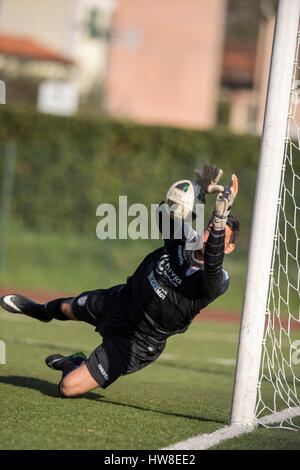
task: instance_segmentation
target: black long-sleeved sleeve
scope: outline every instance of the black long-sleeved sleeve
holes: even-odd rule
[[[222,268],[224,256],[225,236],[225,230],[217,231],[212,227],[208,238],[205,246],[204,263],[204,268],[206,273],[207,285],[208,294],[213,295],[220,290],[223,279],[223,268]]]

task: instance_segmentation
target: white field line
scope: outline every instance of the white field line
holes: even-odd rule
[[[55,348],[63,350],[81,350],[88,351],[92,349],[91,345],[84,344],[78,345],[67,345],[59,344],[31,338],[24,338],[2,337],[0,338],[8,343],[13,343],[33,346],[51,348]],[[230,366],[235,365],[236,360],[232,359],[216,358],[211,357],[207,359],[203,358],[204,362],[214,363],[226,366]],[[172,354],[164,353],[160,356],[159,360],[176,360],[180,356]]]
[[[221,442],[228,439],[239,436],[247,432],[252,431],[253,427],[244,427],[237,425],[229,425],[231,426],[226,426],[214,432],[209,434],[205,434],[193,437],[162,449],[160,450],[205,450],[220,443]]]
[[[13,322],[28,323],[32,322],[36,323],[38,320],[22,314],[15,314],[9,313],[0,308],[0,320],[9,321]],[[66,321],[52,320],[55,322],[59,322],[61,327],[65,327],[68,326],[69,328],[71,322],[72,326],[80,326],[82,327],[83,325],[88,326],[86,323],[79,321]]]
[[[68,346],[60,344],[56,344],[41,340],[30,338],[17,338],[9,337],[5,340],[8,342],[13,342],[21,344],[26,344],[36,346],[55,347],[66,350],[76,349],[79,350],[83,349],[88,352],[91,348],[91,345],[72,346]],[[232,333],[224,333],[224,334],[216,332],[201,331],[195,332],[191,331],[188,336],[196,338],[202,341],[227,342],[237,342],[237,335]],[[33,319],[19,314],[14,315],[5,311],[0,308],[0,320],[15,322],[23,322],[28,324],[28,322],[37,322]],[[202,358],[202,360],[208,363],[213,363],[225,366],[230,366],[235,365],[235,359],[218,358],[211,357],[207,358]],[[176,360],[179,356],[175,354],[163,353],[158,360]],[[70,322],[60,322],[60,327],[70,327]],[[72,322],[72,326],[81,326],[82,328],[83,322]],[[6,339],[1,337],[0,339]]]
[[[250,432],[257,428],[258,424],[265,425],[279,423],[286,419],[293,418],[300,415],[300,407],[294,407],[292,408],[287,408],[279,412],[268,415],[258,420],[256,425],[250,426],[244,426],[236,424],[226,426],[212,433],[196,436],[161,449],[162,450],[205,450],[217,445],[223,441],[237,437]]]
[[[282,411],[273,413],[262,418],[258,420],[258,423],[262,425],[268,425],[277,423],[287,419],[291,419],[300,416],[300,407],[291,407],[283,410]]]
[[[238,333],[221,333],[217,332],[201,331],[194,331],[192,330],[187,333],[188,334],[190,338],[194,338],[199,340],[212,341],[226,342],[233,343],[237,343],[238,341]]]
[[[225,440],[233,438],[252,431],[256,426],[229,425],[209,434],[205,434],[193,437],[185,441],[182,441],[161,450],[204,450],[216,445]],[[89,350],[91,345],[71,346],[65,347],[65,345],[49,343],[43,341],[30,338],[13,338],[5,337],[4,340],[8,342],[15,343],[26,344],[35,346],[54,347],[65,349]],[[257,424],[268,425],[280,422],[286,419],[293,418],[300,415],[300,407],[296,407],[292,408],[288,408],[282,411],[268,415],[258,420]],[[206,361],[218,363],[224,365],[234,365],[235,360],[231,359],[215,358],[210,357]],[[166,360],[174,359],[177,355],[167,354],[165,353],[160,357]],[[232,341],[232,335],[228,335],[227,340]],[[213,340],[213,334],[210,334],[208,339]],[[215,340],[219,340],[220,339],[218,335],[216,335]],[[10,319],[12,318],[5,318],[5,320]]]
[[[224,333],[204,331],[194,331],[192,330],[187,333],[189,338],[193,338],[198,340],[207,341],[215,341],[233,343],[237,343],[238,339],[238,333]],[[24,323],[32,322],[36,323],[37,320],[22,314],[12,314],[7,312],[0,307],[0,320],[16,322],[26,322]],[[72,326],[78,326],[82,327],[82,325],[91,326],[79,321],[72,321]],[[70,322],[59,321],[61,327],[69,327]],[[53,321],[58,321],[57,319]]]
[[[236,363],[236,359],[218,358],[220,357],[213,358],[215,357],[210,357],[208,358],[207,358],[206,362],[214,363],[219,365],[228,366],[234,366]]]
[[[236,363],[236,359],[223,358],[215,357],[211,357],[205,358],[205,357],[200,360],[203,362],[214,364],[216,364],[226,366],[234,366]],[[181,356],[173,354],[165,353],[163,353],[159,358],[158,360],[162,360],[166,361],[179,359],[182,357]],[[191,361],[196,359],[199,357],[193,356],[195,357],[190,357]]]
[[[2,338],[1,336],[1,339],[5,341],[3,342],[11,343],[27,345],[48,348],[56,348],[59,350],[66,350],[79,351],[83,350],[84,351],[88,351],[93,349],[93,346],[89,345],[81,344],[80,346],[72,345],[66,345],[38,340],[30,338],[18,338],[6,337]]]

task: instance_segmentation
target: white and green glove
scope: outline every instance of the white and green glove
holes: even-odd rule
[[[238,178],[234,173],[231,177],[230,186],[223,186],[223,191],[219,193],[216,199],[215,204],[215,209],[211,221],[213,224],[215,229],[222,230],[226,228],[227,219],[236,196],[238,193]]]
[[[198,169],[194,169],[195,177],[195,182],[200,188],[198,199],[205,203],[205,194],[207,193],[224,192],[224,186],[218,184],[219,181],[223,174],[222,169],[218,168],[214,165],[207,163],[205,163],[202,171]]]

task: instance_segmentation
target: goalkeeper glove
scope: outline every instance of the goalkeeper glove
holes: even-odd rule
[[[224,186],[218,184],[219,181],[223,174],[223,171],[215,166],[208,163],[205,163],[202,171],[195,169],[194,171],[196,178],[196,184],[200,187],[200,191],[198,197],[201,201],[205,203],[205,194],[207,193],[224,192]]]
[[[215,229],[220,230],[225,229],[227,220],[229,214],[235,198],[238,192],[238,178],[234,173],[231,177],[230,186],[224,186],[223,192],[220,192],[217,197],[215,203],[215,208],[211,222],[213,223]]]

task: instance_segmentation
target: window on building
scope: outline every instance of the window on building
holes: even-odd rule
[[[88,36],[91,38],[97,38],[101,37],[102,30],[101,25],[101,16],[99,10],[95,8],[94,8],[89,11],[88,16],[87,26]]]

